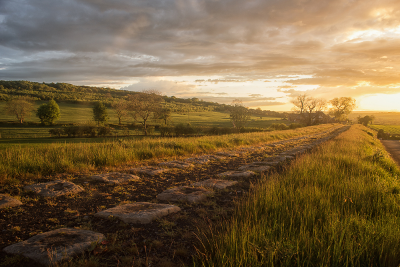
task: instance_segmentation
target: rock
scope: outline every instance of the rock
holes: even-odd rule
[[[238,170],[243,171],[263,172],[267,171],[272,167],[266,162],[263,162],[266,164],[253,163],[245,165],[239,167]]]
[[[33,191],[38,194],[47,197],[56,197],[64,195],[78,193],[83,191],[85,190],[81,187],[71,182],[62,180],[56,180],[51,182],[29,185],[24,187],[25,190],[29,190]]]
[[[207,163],[211,160],[219,160],[224,159],[224,157],[213,155],[202,155],[202,156],[191,158],[187,158],[186,161],[196,164],[203,164]]]
[[[239,157],[239,153],[235,152],[217,152],[216,154],[220,156],[231,157]]]
[[[207,180],[191,184],[191,186],[198,187],[207,187],[211,188],[224,189],[226,188],[234,185],[237,184],[237,181],[222,180],[214,179],[209,179]]]
[[[252,171],[228,171],[217,175],[218,177],[223,178],[234,178],[238,179],[243,178],[248,178],[257,174]]]
[[[0,209],[5,208],[18,206],[23,204],[22,202],[17,199],[14,198],[6,195],[4,194],[0,194]]]
[[[100,242],[106,238],[103,234],[85,230],[80,230],[68,228],[59,229],[37,235],[25,241],[11,245],[3,249],[6,252],[12,254],[19,254],[45,265],[52,265],[64,259],[69,259],[74,256],[82,253],[90,247],[93,242]]]
[[[164,166],[172,168],[177,168],[181,169],[193,167],[195,166],[192,164],[181,161],[170,161],[168,162],[164,162],[157,164],[160,166]]]
[[[96,213],[95,216],[104,218],[108,218],[110,215],[118,218],[126,223],[147,224],[156,219],[160,218],[169,214],[178,212],[181,210],[178,206],[166,204],[160,204],[145,202],[137,202],[135,203],[122,205]]]
[[[123,173],[113,172],[110,173],[102,174],[95,175],[88,177],[94,180],[110,183],[115,184],[125,183],[131,181],[135,181],[140,180],[140,177],[139,177],[135,175]]]
[[[130,169],[129,171],[133,173],[146,174],[151,176],[155,176],[156,175],[161,174],[164,172],[168,171],[168,169],[161,168],[153,166],[142,166],[144,167],[134,168]]]
[[[157,199],[159,200],[166,201],[185,201],[191,203],[195,203],[203,201],[207,198],[207,195],[212,194],[212,191],[210,191],[206,189],[198,187],[184,186],[180,186],[163,191],[161,194],[157,195]]]

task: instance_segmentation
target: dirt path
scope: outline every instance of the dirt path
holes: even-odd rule
[[[400,141],[396,140],[381,140],[382,143],[395,161],[396,161],[399,166],[400,166]]]

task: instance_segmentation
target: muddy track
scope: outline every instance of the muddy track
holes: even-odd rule
[[[10,195],[19,195],[23,205],[17,207],[0,210],[0,260],[7,255],[1,250],[7,246],[25,240],[37,234],[64,227],[84,229],[102,233],[107,236],[107,241],[88,254],[95,255],[102,265],[113,266],[169,266],[184,266],[191,265],[196,252],[194,247],[197,240],[194,234],[197,227],[203,227],[207,221],[214,222],[228,217],[233,211],[236,202],[246,195],[252,186],[260,176],[260,173],[252,177],[239,179],[237,184],[227,189],[219,190],[214,190],[214,194],[205,201],[197,204],[191,204],[183,202],[173,203],[181,208],[180,212],[172,214],[145,225],[137,224],[127,224],[115,218],[104,219],[93,216],[98,212],[124,203],[141,202],[161,202],[156,200],[156,196],[168,188],[187,185],[212,178],[218,178],[217,174],[236,170],[241,166],[254,162],[274,161],[278,158],[280,163],[265,173],[285,171],[291,159],[336,136],[350,127],[335,126],[328,130],[315,134],[269,143],[263,145],[246,147],[228,151],[222,159],[212,160],[205,164],[197,164],[193,167],[182,169],[173,168],[166,172],[153,176],[140,174],[140,181],[134,181],[121,185],[112,185],[88,180],[88,176],[83,174],[72,177],[62,174],[55,176],[53,180],[60,179],[69,180],[82,187],[86,190],[76,195],[45,198],[18,188],[14,188]],[[29,266],[39,266],[29,260],[22,260],[18,265]],[[117,171],[127,172],[129,168],[125,167]]]

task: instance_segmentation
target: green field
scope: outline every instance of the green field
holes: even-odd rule
[[[400,112],[389,112],[363,111],[356,111],[351,113],[348,117],[355,123],[357,123],[357,117],[359,116],[363,117],[367,115],[372,115],[376,118],[375,119],[372,124],[385,125],[400,125]]]
[[[400,125],[370,125],[369,127],[377,131],[381,129],[384,130],[385,133],[394,134],[400,134]]]
[[[65,103],[59,103],[61,114],[61,118],[57,120],[55,126],[39,126],[40,121],[34,114],[26,118],[26,123],[22,125],[13,122],[17,122],[15,117],[3,114],[0,120],[0,147],[9,141],[4,141],[4,139],[35,139],[30,143],[36,143],[40,142],[44,143],[59,142],[76,142],[68,140],[70,138],[60,139],[50,138],[49,130],[53,128],[58,128],[64,125],[75,123],[80,124],[96,124],[93,120],[92,105]],[[182,114],[172,113],[172,126],[181,123],[185,124],[189,123],[195,127],[227,127],[231,128],[232,124],[229,118],[229,113],[213,112],[193,112]],[[246,127],[268,128],[272,123],[288,123],[280,118],[268,117],[263,118],[252,116]],[[114,125],[118,125],[118,120],[116,115],[114,109],[108,109],[109,119],[107,123]],[[132,117],[128,116],[123,121],[123,126],[132,126],[132,124],[141,125],[134,121]],[[113,137],[119,138],[126,133],[122,130],[115,129],[112,134]],[[143,135],[142,131],[131,127],[129,131],[129,135]],[[99,142],[98,138],[87,138],[79,142]],[[38,101],[34,104],[37,109],[44,101]],[[149,125],[157,125],[161,122],[149,121]],[[4,102],[0,102],[0,111],[2,111],[4,106]],[[14,140],[13,143],[23,143],[28,144],[27,140],[24,142]],[[156,131],[154,134],[159,135]]]

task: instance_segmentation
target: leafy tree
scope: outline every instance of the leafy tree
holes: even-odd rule
[[[43,125],[48,124],[49,124],[53,125],[54,121],[58,119],[60,116],[60,110],[58,105],[54,100],[50,100],[47,104],[42,104],[37,110],[36,115],[40,120]]]
[[[373,115],[369,116],[370,115],[367,115],[363,117],[359,116],[358,119],[358,123],[365,125],[363,126],[368,126],[368,124],[372,123],[375,118]]]
[[[356,106],[356,100],[350,97],[342,97],[338,98],[335,98],[329,101],[332,107],[329,112],[335,117],[337,121],[346,121],[347,119],[347,115],[351,113]]]
[[[95,121],[97,121],[98,124],[107,122],[108,118],[107,108],[104,104],[103,102],[97,102],[94,104],[93,111],[93,117]]]
[[[5,113],[9,115],[15,115],[20,123],[23,123],[26,117],[30,116],[30,115],[34,109],[33,104],[33,99],[29,97],[23,96],[17,96],[17,97],[8,101],[7,102],[4,108]]]
[[[144,90],[143,92],[134,96],[130,96],[128,99],[129,103],[129,109],[134,119],[142,124],[145,135],[148,135],[148,124],[147,124],[150,119],[155,118],[155,114],[161,107],[161,102],[162,98],[160,92],[153,90]]]
[[[128,112],[128,108],[129,106],[127,101],[123,99],[117,99],[112,103],[112,107],[114,108],[117,115],[119,121],[119,125],[121,125],[122,119],[127,116]]]
[[[237,99],[235,99],[232,103],[231,107],[229,108],[230,114],[230,119],[232,123],[234,128],[240,128],[244,127],[244,126],[250,118],[250,114],[248,108],[244,107],[241,100]]]

